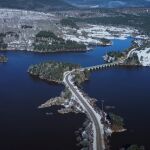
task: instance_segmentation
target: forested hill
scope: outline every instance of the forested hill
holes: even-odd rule
[[[65,0],[0,0],[0,8],[10,8],[19,9],[34,10],[39,10],[44,11],[56,9],[64,9],[71,8],[72,6],[66,2],[63,1]]]

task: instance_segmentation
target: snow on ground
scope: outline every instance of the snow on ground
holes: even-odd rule
[[[128,37],[133,35],[133,33],[138,33],[138,31],[137,30],[126,27],[126,28],[110,26],[96,25],[91,25],[89,24],[84,27],[82,27],[79,29],[72,32],[69,32],[72,30],[67,27],[64,27],[63,33],[64,35],[64,39],[68,40],[72,40],[74,41],[83,43],[88,45],[89,44],[101,44],[100,41],[100,39],[104,38],[112,40],[113,39],[119,39],[123,40],[127,38]]]
[[[145,35],[138,35],[134,38],[141,39],[146,39],[144,40],[149,39],[149,37]]]
[[[150,66],[150,47],[148,48],[146,48],[142,50],[134,52],[138,55],[138,56],[140,63],[144,66]]]

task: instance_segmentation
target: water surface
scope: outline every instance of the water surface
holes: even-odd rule
[[[52,97],[58,96],[64,88],[64,85],[49,84],[40,80],[35,80],[28,75],[27,70],[30,65],[50,60],[68,62],[80,64],[83,66],[87,66],[96,65],[104,63],[102,57],[107,51],[114,50],[121,51],[127,48],[131,45],[132,38],[128,38],[127,40],[114,40],[112,46],[106,47],[96,47],[91,51],[84,53],[66,53],[44,54],[29,52],[16,51],[0,52],[6,55],[9,59],[8,63],[4,64],[0,64],[0,116],[1,120],[0,127],[0,149],[5,150],[29,150],[40,149],[62,150],[62,148],[66,150],[79,150],[80,148],[76,146],[76,141],[74,133],[82,124],[85,119],[85,115],[78,115],[70,114],[62,116],[57,114],[55,107],[49,109],[39,110],[37,108],[40,104]],[[127,113],[127,110],[133,110],[131,109],[127,109],[131,101],[127,94],[133,98],[136,93],[143,93],[143,96],[147,94],[145,89],[140,88],[140,92],[135,90],[132,93],[130,88],[136,84],[142,82],[143,87],[146,88],[145,84],[140,77],[145,75],[148,70],[144,72],[140,69],[135,71],[123,69],[119,70],[114,69],[114,70],[111,69],[106,72],[96,72],[93,74],[89,83],[85,83],[84,88],[91,96],[100,99],[104,99],[110,105],[114,105],[117,107],[116,111],[124,117],[128,118],[127,122],[131,129],[135,131],[139,138],[135,138],[135,142],[138,143],[137,139],[144,145],[144,140],[140,139],[148,137],[142,136],[141,132],[137,132],[136,127],[131,123],[135,118],[134,114]],[[138,100],[136,104],[135,102],[130,105],[137,114],[143,116],[143,120],[144,122],[147,115],[145,107],[148,107],[147,103],[137,103],[141,100]],[[112,138],[112,146],[118,146],[118,134],[115,138]],[[50,112],[54,112],[54,115],[50,116],[45,115],[46,112]],[[123,143],[124,137],[122,134],[122,138],[119,139],[119,143],[125,144]],[[143,106],[144,110],[136,112],[140,106]],[[143,129],[138,122],[136,123],[139,128]],[[144,78],[144,82],[148,83],[148,79]],[[139,73],[142,76],[135,76]],[[120,98],[122,102],[123,105],[120,104]],[[109,98],[105,97],[105,93],[108,96]],[[132,78],[133,83],[130,84]],[[122,85],[122,89],[118,87]],[[124,84],[121,84],[123,79]],[[116,93],[113,92],[116,88]],[[137,82],[138,79],[141,82]],[[115,80],[117,84],[114,83]]]
[[[150,69],[148,68],[136,67],[130,68],[126,68],[122,67],[124,68],[113,68],[100,71],[92,73],[90,80],[83,85],[84,89],[90,96],[95,98],[98,99],[98,106],[101,107],[101,100],[105,100],[104,101],[105,106],[115,106],[115,109],[109,110],[105,110],[108,112],[113,112],[123,117],[124,119],[126,129],[127,127],[127,132],[116,134],[114,134],[111,138],[111,149],[114,150],[118,150],[121,146],[125,145],[124,146],[132,144],[144,145],[146,148],[146,150],[150,150],[150,141],[149,143],[150,135],[150,130],[149,132],[150,126],[150,108],[149,110],[150,102],[150,93],[149,88],[150,78]]]

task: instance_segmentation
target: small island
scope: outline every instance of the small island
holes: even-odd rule
[[[122,132],[126,130],[125,128],[124,130],[124,122],[123,118],[119,116],[112,113],[109,113],[109,116],[111,124],[111,128],[113,132]]]
[[[116,61],[118,61],[124,58],[125,57],[125,53],[117,51],[111,51],[109,52],[104,56],[103,57],[106,62],[109,63]]]
[[[0,55],[0,63],[5,63],[9,60],[8,59],[6,56],[2,55]]]
[[[127,148],[122,148],[119,150],[145,150],[144,146],[132,145],[130,146],[126,149]]]
[[[104,38],[103,38],[99,40],[101,41],[100,42],[99,45],[104,46],[108,46],[112,45],[112,41],[108,39]]]

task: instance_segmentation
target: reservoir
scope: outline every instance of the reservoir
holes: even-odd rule
[[[45,82],[40,80],[31,78],[26,71],[30,65],[50,60],[67,62],[80,64],[82,66],[87,66],[96,65],[104,63],[102,56],[106,54],[106,52],[112,50],[121,51],[131,46],[132,38],[128,38],[127,40],[113,40],[113,45],[108,47],[97,47],[90,51],[83,53],[63,53],[43,54],[21,51],[16,51],[0,52],[8,57],[8,63],[4,64],[0,64],[0,117],[1,121],[0,126],[0,149],[7,150],[35,150],[79,150],[80,148],[76,146],[76,138],[74,132],[81,127],[85,119],[85,115],[81,114],[76,115],[74,114],[60,115],[56,112],[57,107],[53,107],[49,109],[39,110],[36,108],[42,103],[51,98],[59,95],[64,88],[64,86]],[[112,150],[117,150],[121,145],[134,144],[145,145],[147,149],[150,149],[149,141],[150,137],[149,131],[150,123],[149,119],[150,117],[150,113],[148,108],[150,103],[149,83],[150,69],[148,68],[111,68],[106,70],[94,72],[91,74],[90,81],[83,83],[83,90],[89,94],[89,96],[94,97],[98,99],[98,103],[99,107],[101,98],[105,101],[105,105],[115,106],[115,109],[108,111],[112,111],[124,118],[127,132],[119,134],[114,134],[111,138],[111,142]],[[52,111],[53,115],[46,115],[46,113],[51,113]]]

